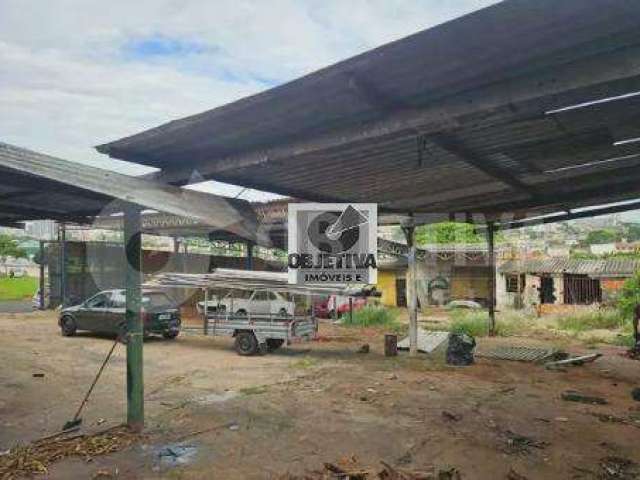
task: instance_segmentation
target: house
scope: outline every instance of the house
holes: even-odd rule
[[[417,250],[418,298],[420,306],[435,305],[444,305],[453,300],[472,300],[487,306],[489,297],[489,282],[491,271],[488,262],[486,246],[470,244],[468,245],[429,245]],[[406,307],[407,272],[407,257],[387,255],[379,250],[377,290],[382,293],[382,303],[387,306]],[[498,251],[496,256],[500,257],[501,251]]]
[[[604,302],[613,297],[627,278],[631,277],[640,267],[640,260],[624,258],[594,259],[547,258],[539,259],[510,260],[499,266],[497,272],[496,293],[497,307],[521,308],[542,304],[586,305]]]

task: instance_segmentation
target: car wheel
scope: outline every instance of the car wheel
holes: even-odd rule
[[[63,336],[72,336],[76,334],[77,326],[75,320],[70,316],[64,316],[61,320],[61,332]]]
[[[279,311],[278,316],[281,317],[288,317],[289,315],[286,309],[285,308],[281,308]]]
[[[266,344],[267,342],[267,350],[270,351],[274,351],[281,347],[284,343],[284,339],[267,339]]]
[[[179,334],[179,331],[165,331],[164,333],[163,331],[163,336],[165,339],[172,340],[176,338]]]
[[[238,316],[247,316],[247,314],[246,310],[242,309],[241,309],[236,312],[237,317]]]
[[[244,356],[248,356],[255,355],[259,349],[259,345],[257,340],[253,332],[241,332],[236,335],[235,342],[235,349],[238,354]]]

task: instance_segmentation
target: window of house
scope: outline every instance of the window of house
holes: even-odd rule
[[[521,293],[524,289],[524,275],[510,274],[505,275],[506,287],[506,291],[510,293]],[[520,286],[518,281],[518,280],[520,280]]]

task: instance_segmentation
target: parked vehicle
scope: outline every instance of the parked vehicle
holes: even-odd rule
[[[126,332],[125,307],[125,290],[106,290],[98,293],[82,303],[74,306],[61,309],[58,322],[63,336],[72,336],[79,330],[85,330],[99,333],[120,335]],[[169,340],[177,337],[180,331],[181,321],[179,308],[176,304],[165,292],[148,290],[142,292],[142,312],[145,335],[158,334]]]
[[[314,311],[317,318],[333,318],[334,314],[334,310],[338,317],[348,314],[350,307],[349,298],[352,298],[352,306],[354,311],[362,308],[368,303],[365,297],[355,297],[330,295],[325,299],[314,304]]]
[[[209,311],[206,322],[205,335],[216,336],[227,336],[235,338],[235,350],[240,355],[246,356],[273,351],[284,345],[312,340],[316,334],[319,326],[314,316],[300,315],[296,316],[290,315],[254,316],[244,314],[228,313],[219,310],[215,312]]]
[[[220,299],[213,299],[208,301],[207,308],[209,312],[228,312],[238,315],[243,315],[256,316],[263,315],[270,316],[274,315],[279,316],[294,316],[295,306],[294,301],[289,301],[281,293],[265,290],[255,290],[253,291],[243,291],[235,294],[230,293]],[[204,302],[198,302],[197,307],[198,311],[202,313],[204,309]]]

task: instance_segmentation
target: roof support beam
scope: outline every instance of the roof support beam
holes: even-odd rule
[[[478,154],[469,149],[453,137],[444,133],[429,136],[429,140],[435,144],[440,148],[450,153],[493,178],[499,180],[514,189],[518,191],[526,193],[532,197],[537,195],[536,189],[524,183],[510,173],[498,167],[488,158]]]
[[[101,194],[105,197],[109,197],[148,208],[197,219],[211,226],[230,231],[244,238],[251,239],[261,244],[269,244],[269,240],[259,233],[255,213],[248,202],[221,197],[216,195],[159,184],[152,181],[129,176],[102,169],[80,164],[0,143],[0,167],[46,179],[55,183],[67,185]],[[43,214],[42,218],[48,218],[51,213],[44,210],[30,209]]]
[[[32,220],[47,219],[72,221],[85,220],[94,212],[89,212],[85,215],[81,212],[68,213],[50,209],[25,207],[10,205],[4,205],[0,203],[0,214],[10,214],[13,216],[19,217],[24,220]]]
[[[498,230],[506,230],[538,225],[555,223],[584,218],[588,218],[640,209],[640,200],[618,205],[594,209],[579,211],[572,211],[562,214],[536,217],[532,218],[496,224],[495,228]]]

